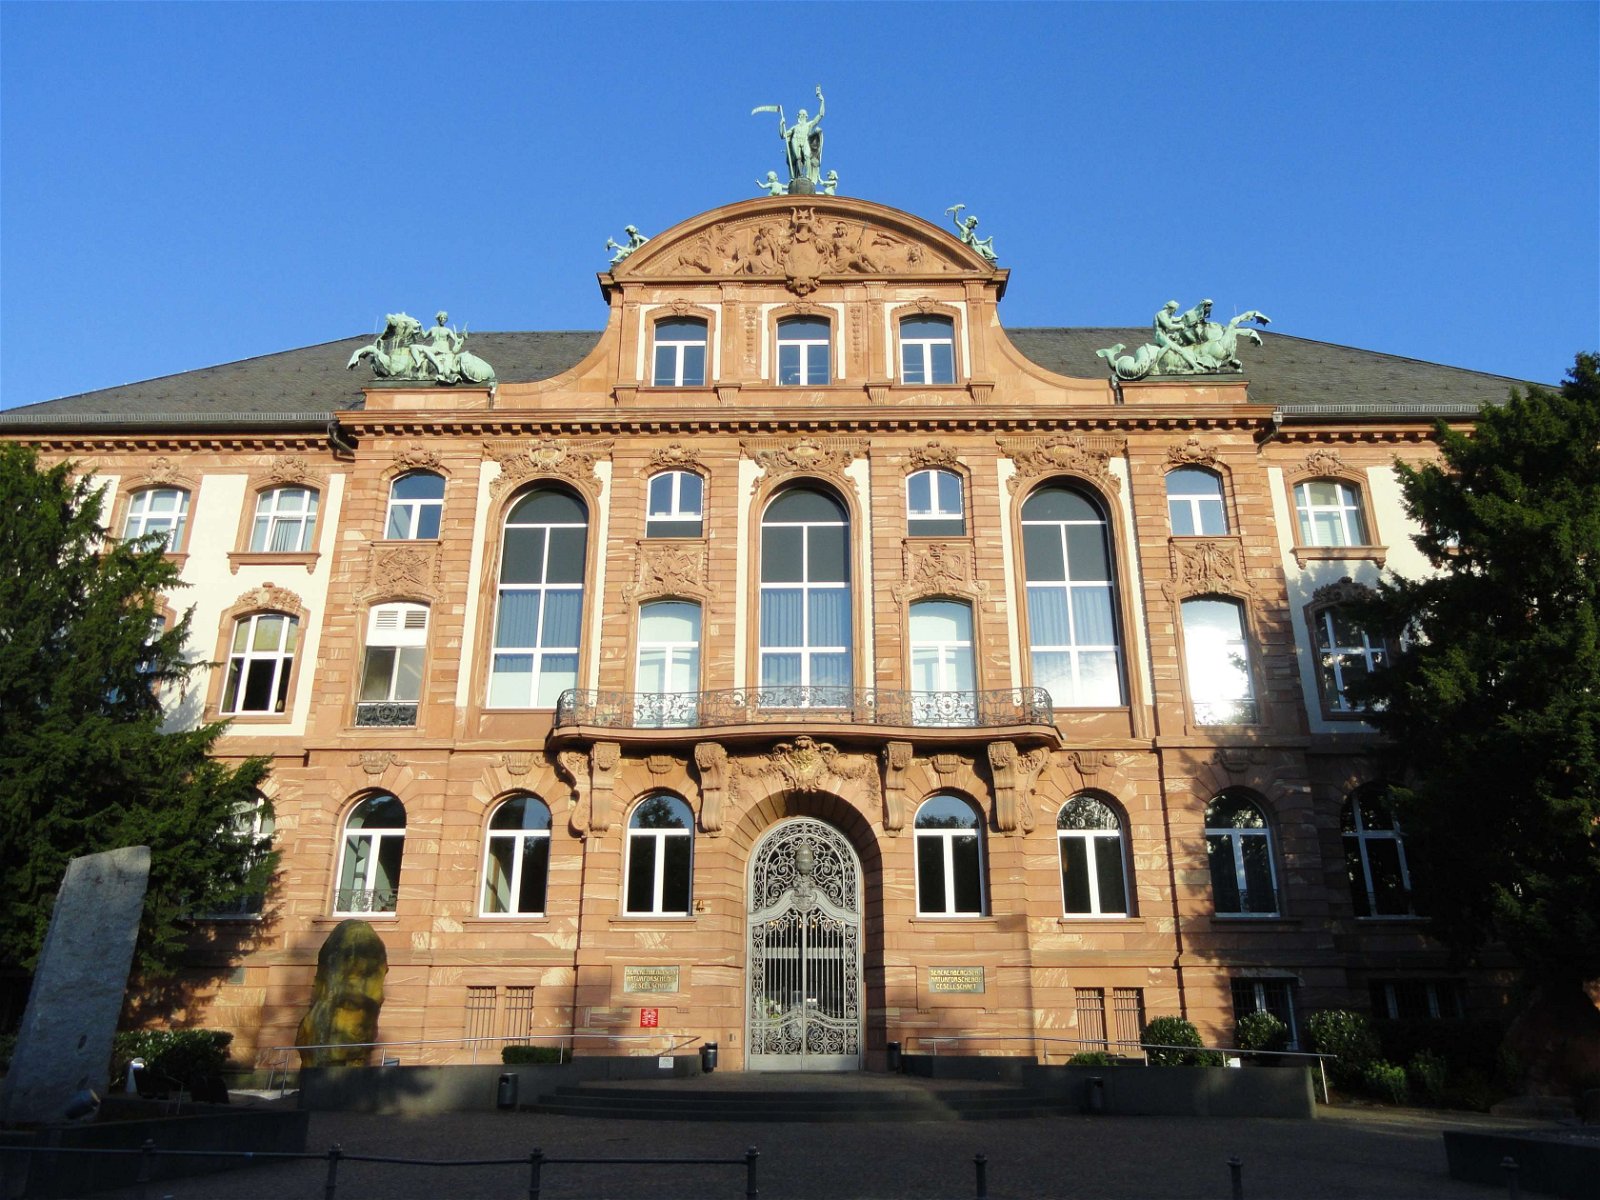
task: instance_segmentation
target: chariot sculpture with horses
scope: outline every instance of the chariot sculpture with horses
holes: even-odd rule
[[[464,348],[467,337],[465,330],[455,330],[447,325],[448,313],[441,312],[436,315],[436,326],[425,333],[420,322],[404,313],[387,314],[384,330],[371,344],[358,349],[349,360],[346,368],[353,369],[364,360],[370,362],[376,378],[420,381],[448,385],[463,383],[492,386],[497,382],[494,370],[490,364]]]
[[[1208,298],[1179,315],[1177,301],[1169,301],[1153,320],[1154,341],[1138,347],[1132,354],[1124,354],[1125,342],[1095,352],[1107,361],[1115,380],[1134,381],[1157,375],[1232,373],[1242,371],[1243,365],[1237,355],[1237,346],[1241,337],[1261,346],[1262,340],[1257,330],[1245,326],[1249,323],[1268,325],[1271,319],[1257,310],[1245,311],[1224,324],[1209,320],[1212,303]]]

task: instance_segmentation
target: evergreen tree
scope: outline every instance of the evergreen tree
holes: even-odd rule
[[[182,586],[157,534],[129,542],[112,539],[101,525],[102,495],[64,464],[41,470],[35,451],[11,443],[0,445],[0,969],[31,971],[42,944],[53,903],[69,857],[141,843],[151,847],[151,874],[138,943],[137,969],[148,977],[171,973],[187,939],[186,915],[222,909],[247,893],[262,892],[272,859],[232,817],[255,800],[267,760],[255,759],[233,768],[209,757],[224,725],[164,731],[161,694],[183,686],[200,664],[185,659],[189,615],[164,631],[160,615],[161,594]]]
[[[1397,468],[1408,513],[1422,528],[1414,540],[1436,571],[1425,579],[1388,578],[1363,617],[1384,628],[1408,631],[1410,647],[1370,681],[1370,719],[1392,745],[1394,796],[1414,871],[1415,902],[1435,933],[1463,958],[1494,941],[1513,954],[1536,989],[1576,997],[1579,982],[1600,979],[1600,622],[1596,602],[1600,576],[1600,355],[1582,354],[1559,392],[1536,386],[1482,412],[1471,434],[1440,429],[1443,464]]]

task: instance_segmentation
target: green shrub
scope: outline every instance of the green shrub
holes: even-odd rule
[[[1250,1051],[1284,1051],[1289,1042],[1289,1030],[1283,1021],[1270,1012],[1259,1010],[1247,1015],[1238,1021],[1236,1037],[1239,1049]]]
[[[1412,1090],[1429,1105],[1439,1105],[1445,1093],[1449,1073],[1446,1061],[1442,1055],[1426,1050],[1417,1053],[1409,1061],[1406,1068],[1407,1078]]]
[[[1327,1063],[1327,1070],[1335,1085],[1347,1089],[1363,1086],[1366,1078],[1366,1068],[1380,1057],[1380,1045],[1367,1018],[1361,1014],[1343,1010],[1326,1010],[1311,1015],[1305,1024],[1313,1052],[1337,1056]]]
[[[186,1030],[148,1030],[119,1032],[114,1036],[111,1068],[111,1077],[114,1081],[124,1079],[128,1065],[134,1057],[143,1059],[152,1079],[160,1086],[175,1084],[191,1091],[197,1091],[219,1082],[228,1061],[226,1051],[233,1038],[230,1032],[190,1029]]]
[[[502,1064],[513,1065],[552,1064],[564,1062],[563,1048],[556,1046],[506,1045],[501,1049]]]
[[[1406,1069],[1382,1060],[1375,1060],[1367,1063],[1363,1073],[1362,1083],[1366,1090],[1376,1098],[1385,1102],[1395,1104],[1404,1104],[1408,1094]]]
[[[1141,1042],[1147,1049],[1148,1060],[1152,1065],[1167,1066],[1223,1066],[1223,1057],[1220,1053],[1204,1050],[1202,1040],[1195,1026],[1184,1018],[1174,1016],[1156,1017],[1148,1022],[1141,1036]],[[1193,1047],[1193,1049],[1154,1049],[1158,1047]]]
[[[0,1071],[8,1071],[15,1052],[17,1040],[17,1034],[0,1034]]]
[[[1419,1053],[1427,1052],[1438,1056],[1444,1061],[1448,1075],[1453,1078],[1471,1071],[1490,1079],[1497,1076],[1499,1064],[1497,1052],[1503,1041],[1504,1024],[1496,1019],[1439,1019],[1393,1020],[1374,1020],[1372,1027],[1381,1044],[1381,1056],[1391,1062],[1408,1063]]]
[[[1114,1065],[1116,1061],[1112,1055],[1104,1051],[1084,1051],[1074,1055],[1068,1060],[1067,1065],[1072,1066],[1095,1067],[1105,1067]]]

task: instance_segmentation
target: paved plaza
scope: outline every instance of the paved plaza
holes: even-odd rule
[[[974,1154],[988,1158],[988,1195],[996,1200],[1035,1198],[1225,1200],[1229,1195],[1228,1157],[1241,1157],[1246,1200],[1344,1198],[1494,1198],[1505,1192],[1447,1178],[1441,1132],[1448,1128],[1530,1128],[1537,1124],[1466,1114],[1339,1108],[1312,1120],[1068,1116],[992,1121],[780,1125],[730,1122],[624,1121],[517,1113],[458,1114],[413,1118],[321,1113],[312,1115],[308,1149],[321,1151],[338,1142],[347,1153],[435,1159],[516,1157],[540,1147],[548,1157],[740,1157],[752,1144],[760,1150],[759,1182],[762,1200],[855,1200],[866,1197],[951,1200],[975,1195]],[[548,1166],[543,1170],[544,1199],[591,1198],[733,1200],[745,1194],[742,1167]],[[341,1200],[520,1200],[529,1194],[526,1166],[439,1168],[344,1162],[339,1170]],[[151,1185],[149,1200],[318,1200],[323,1194],[325,1163],[298,1162]],[[131,1188],[103,1194],[116,1200],[135,1200]]]

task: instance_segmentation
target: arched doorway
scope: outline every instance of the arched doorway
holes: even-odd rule
[[[859,859],[846,837],[834,827],[812,818],[796,817],[776,823],[755,846],[749,871],[748,944],[747,1067],[751,1070],[859,1070],[862,1041],[861,869]]]

